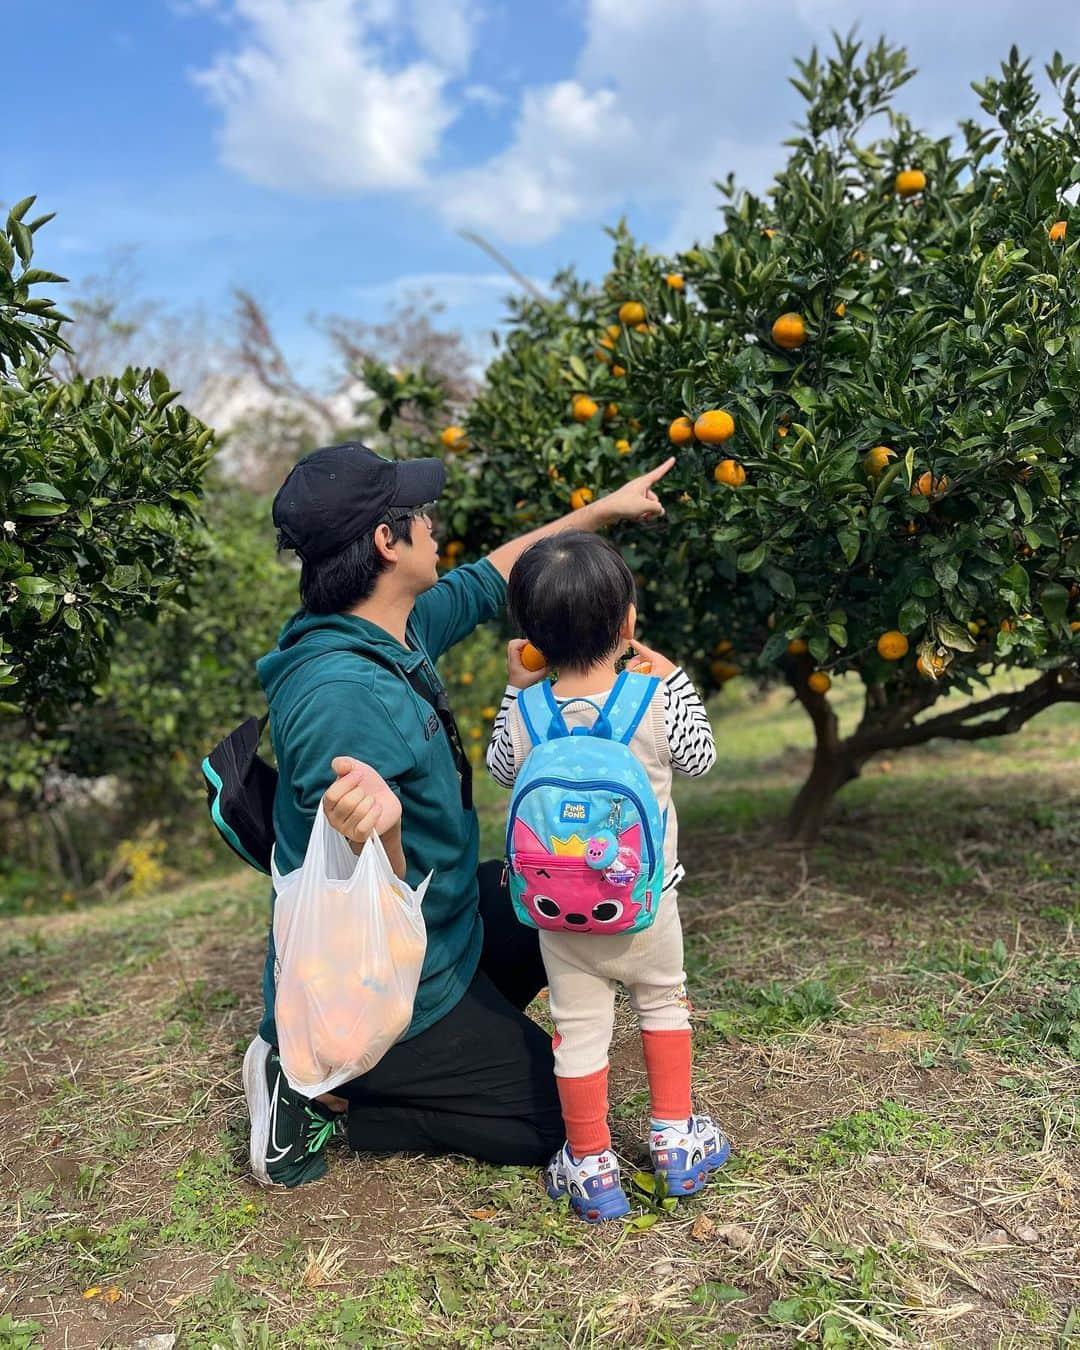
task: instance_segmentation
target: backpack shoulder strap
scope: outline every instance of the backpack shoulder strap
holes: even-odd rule
[[[554,696],[550,682],[545,680],[524,690],[519,694],[517,702],[526,730],[534,747],[547,741],[570,735],[560,707]]]
[[[611,725],[613,739],[625,745],[629,744],[646,712],[661,681],[656,677],[624,671],[620,675],[605,705],[604,713]]]

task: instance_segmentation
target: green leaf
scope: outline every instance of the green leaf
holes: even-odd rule
[[[748,1296],[742,1291],[731,1285],[714,1281],[706,1281],[696,1286],[690,1293],[690,1302],[699,1306],[706,1306],[717,1303],[728,1303],[744,1299]]]
[[[796,594],[796,588],[794,580],[790,574],[780,568],[770,564],[764,567],[762,574],[766,581],[775,593],[786,599],[794,599]]]
[[[77,610],[71,606],[65,606],[63,609],[63,618],[64,622],[68,628],[75,630],[81,629],[81,619]]]
[[[1039,597],[1040,606],[1048,621],[1053,624],[1059,624],[1063,622],[1067,613],[1070,598],[1068,588],[1056,582],[1049,582],[1043,587]]]
[[[1018,563],[1014,563],[1000,576],[1000,593],[1011,594],[1021,601],[1026,601],[1030,590],[1030,581],[1026,570]]]
[[[53,485],[42,482],[32,482],[24,486],[23,491],[32,496],[53,499],[51,500],[65,501],[63,494]]]
[[[925,604],[919,598],[910,598],[901,606],[897,621],[900,632],[910,634],[925,622],[927,612]]]
[[[856,530],[843,529],[837,532],[837,540],[848,565],[853,564],[859,552],[860,546],[860,536]]]
[[[584,364],[580,357],[573,355],[569,357],[568,365],[572,373],[583,386],[587,386],[589,381],[588,373]]]
[[[750,573],[758,569],[763,563],[767,553],[767,546],[764,542],[750,550],[738,555],[736,564],[739,571],[746,573]]]
[[[30,501],[18,505],[13,508],[16,515],[28,517],[51,517],[63,514],[68,510],[67,504],[41,501]]]
[[[786,1299],[775,1300],[769,1305],[768,1314],[773,1321],[780,1325],[797,1325],[804,1321],[806,1314],[806,1308],[805,1301],[799,1297],[794,1297]]]
[[[1031,521],[1034,513],[1032,502],[1030,495],[1024,487],[1018,483],[1014,483],[1013,488],[1014,494],[1021,508],[1025,521]]]
[[[52,594],[56,591],[55,584],[44,578],[30,575],[19,577],[14,580],[14,588],[24,595],[29,596]]]
[[[962,652],[970,652],[975,650],[976,644],[967,629],[949,620],[938,618],[934,625],[938,638],[941,644]]]

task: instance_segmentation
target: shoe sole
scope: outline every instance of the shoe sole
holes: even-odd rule
[[[545,1186],[549,1198],[557,1200],[567,1197],[574,1212],[586,1223],[600,1223],[621,1218],[630,1213],[630,1204],[621,1189],[606,1195],[601,1203],[592,1203],[574,1196],[566,1190]]]
[[[257,1035],[250,1044],[244,1056],[242,1073],[243,1085],[251,1123],[249,1157],[252,1173],[259,1184],[265,1187],[271,1187],[275,1184],[268,1175],[266,1164],[270,1125],[270,1105],[266,1082],[266,1063],[271,1047]]]
[[[721,1149],[715,1154],[706,1156],[693,1168],[683,1171],[655,1171],[656,1179],[664,1181],[668,1196],[674,1198],[682,1198],[696,1194],[702,1190],[708,1182],[711,1173],[719,1169],[730,1157],[730,1143],[726,1140]]]

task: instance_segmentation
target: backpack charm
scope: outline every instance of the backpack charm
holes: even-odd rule
[[[616,858],[618,851],[618,840],[615,834],[608,830],[604,830],[592,835],[587,842],[584,855],[588,866],[596,870],[605,870]]]
[[[654,678],[623,672],[604,706],[591,727],[576,727],[571,735],[549,682],[531,687],[519,696],[518,706],[533,746],[516,783],[507,825],[507,865],[511,895],[520,922],[539,929],[586,934],[623,934],[646,929],[654,921],[663,883],[665,815],[661,812],[646,771],[628,746],[660,682]]]

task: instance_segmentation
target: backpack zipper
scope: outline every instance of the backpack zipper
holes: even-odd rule
[[[506,838],[506,863],[504,867],[504,877],[508,876],[511,847],[512,829],[510,822],[514,816],[523,798],[536,788],[550,786],[571,790],[575,789],[583,791],[606,789],[614,793],[616,785],[603,780],[575,782],[553,778],[538,778],[528,785],[524,792],[513,799],[508,816],[508,822]],[[649,875],[654,870],[656,861],[651,839],[651,832],[648,828],[648,818],[644,810],[640,799],[633,791],[620,788],[622,796],[632,802],[637,809],[642,826],[649,857]]]

